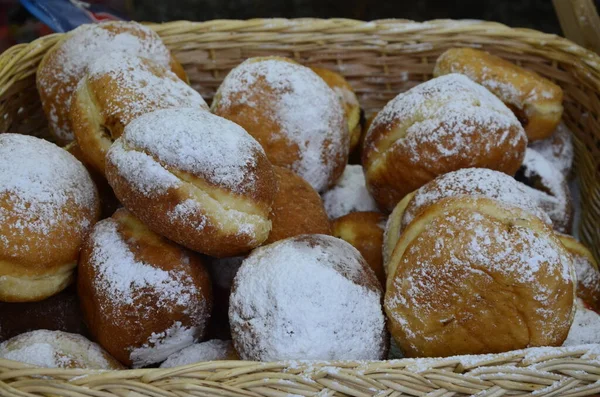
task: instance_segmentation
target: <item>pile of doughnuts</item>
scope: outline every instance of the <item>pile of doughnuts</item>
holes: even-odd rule
[[[590,308],[600,309],[600,271],[591,253],[572,236],[573,206],[568,183],[573,159],[573,142],[562,118],[562,89],[547,79],[483,51],[451,48],[439,57],[432,79],[396,96],[367,123],[353,87],[337,72],[279,57],[253,57],[230,70],[209,106],[189,84],[185,71],[153,30],[131,21],[82,26],[65,35],[44,57],[37,72],[37,85],[54,143],[23,135],[0,134],[0,357],[51,367],[112,369],[158,366],[165,368],[211,360],[378,360],[387,358],[391,342],[410,358],[500,352],[535,346],[560,346],[568,337],[580,297]]]

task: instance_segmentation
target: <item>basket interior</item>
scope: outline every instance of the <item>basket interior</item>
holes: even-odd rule
[[[222,80],[231,69],[247,58],[256,56],[275,55],[292,58],[305,65],[326,67],[343,74],[353,86],[367,115],[379,110],[395,95],[431,78],[436,58],[447,49],[459,46],[470,46],[483,49],[535,71],[559,84],[564,90],[565,121],[576,137],[576,168],[582,188],[582,219],[579,235],[600,260],[600,58],[563,38],[525,29],[511,29],[497,23],[466,21],[437,21],[422,23],[396,20],[365,22],[341,20],[257,20],[253,21],[214,21],[202,23],[176,22],[153,26],[185,68],[192,84],[209,103]],[[0,116],[0,131],[31,134],[47,138],[47,127],[35,86],[35,70],[43,54],[57,40],[55,35],[5,55],[0,65]]]

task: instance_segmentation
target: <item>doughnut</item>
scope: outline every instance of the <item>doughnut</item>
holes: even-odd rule
[[[577,299],[576,310],[574,320],[566,340],[563,344],[563,346],[578,346],[586,344],[596,344],[600,343],[600,315],[595,311],[590,309],[582,299]]]
[[[229,257],[246,253],[266,240],[271,229],[270,210],[276,193],[277,183],[273,168],[260,145],[238,125],[203,110],[187,108],[159,110],[142,115],[127,125],[122,136],[114,142],[106,157],[106,176],[120,202],[154,231],[190,249],[215,257]]]
[[[445,357],[454,355],[496,353],[536,346],[560,346],[566,338],[573,319],[575,298],[575,273],[570,255],[550,226],[528,212],[486,197],[454,196],[437,201],[418,215],[403,232],[388,263],[387,287],[384,303],[390,332],[406,357]]]
[[[529,194],[528,188],[511,177],[501,172],[480,168],[467,168],[442,175],[405,197],[396,207],[390,216],[386,229],[384,243],[384,264],[388,260],[403,230],[423,211],[429,206],[444,198],[464,195],[469,196],[477,196],[491,198],[506,204],[518,207],[537,217],[545,223],[552,226],[552,222],[546,213],[535,202],[528,200]]]
[[[212,307],[210,277],[199,256],[154,233],[125,209],[119,209],[113,216],[97,223],[83,247],[79,266],[77,283],[84,319],[94,339],[115,358],[125,365],[137,368],[161,362],[173,353],[193,343],[205,334]]]
[[[562,89],[556,84],[534,72],[520,67],[506,60],[483,51],[470,48],[452,48],[443,53],[437,60],[433,73],[435,77],[453,73],[463,74],[488,89],[508,106],[515,114],[522,124],[530,141],[548,138],[561,120],[563,109],[562,103],[563,97]]]
[[[598,265],[590,251],[586,247],[573,237],[562,234],[559,234],[559,238],[568,251],[571,253],[577,278],[577,296],[583,300],[587,304],[596,311],[600,311],[600,273]]]
[[[238,360],[239,358],[236,353],[230,340],[216,340],[216,339],[191,345],[173,354],[165,361],[160,366],[160,368],[169,368],[182,366],[201,362],[225,360]]]
[[[302,359],[311,360],[379,360],[385,357],[388,340],[385,329],[385,320],[381,306],[382,291],[375,274],[356,249],[341,239],[324,235],[303,235],[279,241],[254,250],[244,261],[235,277],[230,298],[229,316],[234,347],[242,360],[271,361]]]
[[[347,165],[342,175],[330,189],[322,194],[322,197],[325,209],[330,219],[333,219],[341,217],[352,212],[366,212],[378,210],[377,204],[370,194],[367,189],[362,166],[358,165]]]
[[[515,177],[516,179],[524,184],[531,198],[541,208],[546,212],[552,221],[555,230],[561,233],[570,234],[573,224],[573,205],[571,195],[567,181],[561,172],[540,154],[531,148],[527,148],[524,160],[521,167]]]
[[[529,147],[540,153],[543,157],[551,163],[562,173],[565,178],[569,178],[571,174],[574,158],[574,149],[572,133],[565,123],[561,122],[554,131],[548,138],[530,143]]]
[[[85,335],[89,334],[84,324],[78,298],[74,286],[70,286],[57,294],[51,297],[38,302],[12,303],[0,302],[0,342],[7,340],[23,333],[40,329],[55,330]]]
[[[480,85],[459,74],[448,74],[428,81],[400,94],[386,105],[374,119],[366,136],[363,148],[363,158],[367,187],[382,210],[391,211],[403,197],[440,175],[463,168],[479,167],[493,169],[514,176],[522,161],[527,142],[525,133],[516,117],[501,101]]]
[[[358,250],[366,261],[374,271],[381,285],[385,287],[385,273],[383,267],[382,251],[383,237],[386,221],[386,216],[377,212],[353,212],[336,219],[332,222],[333,235],[344,240],[349,243]]]
[[[11,302],[28,302],[42,300],[64,290],[74,279],[73,273],[76,266],[81,245],[100,214],[98,193],[90,176],[83,165],[68,152],[49,142],[35,137],[7,133],[0,135],[0,301]]]
[[[114,370],[123,369],[123,366],[98,345],[90,341],[83,336],[76,334],[59,331],[35,330],[14,337],[0,344],[0,358],[11,360],[48,368],[69,368]]]
[[[331,234],[331,226],[320,196],[305,180],[290,170],[275,165],[274,169],[278,184],[278,190],[275,196],[270,216],[272,227],[270,234],[263,244],[269,244],[276,241],[302,234]]]
[[[334,92],[315,72],[289,59],[276,57],[259,57],[248,59],[230,72],[219,87],[211,106],[213,112],[238,124],[251,134],[263,147],[269,159],[273,164],[290,169],[309,182],[314,189],[321,192],[333,184],[342,173],[347,162],[349,153],[350,138],[343,108]]]
[[[348,130],[350,134],[350,154],[358,147],[362,131],[361,118],[362,111],[356,95],[352,87],[342,75],[328,69],[316,67],[309,68],[320,76],[335,93],[342,104],[344,112],[348,125]]]
[[[53,47],[44,55],[37,70],[36,79],[37,87],[45,114],[49,125],[50,131],[57,143],[65,145],[74,139],[74,134],[70,127],[69,114],[72,93],[74,92],[78,83],[84,76],[89,66],[111,54],[140,56],[151,59],[163,67],[169,68],[182,80],[187,81],[187,77],[182,67],[171,55],[169,51],[155,32],[147,27],[135,22],[111,21],[98,24],[88,24],[82,25],[67,34]]]
[[[132,55],[114,53],[97,60],[89,66],[86,74],[79,83],[72,97],[69,116],[71,121],[71,126],[78,144],[85,157],[99,172],[104,173],[106,153],[114,141],[122,135],[124,127],[130,122],[141,115],[159,109],[188,107],[209,110],[200,94],[193,89],[167,68],[151,60]]]
[[[100,219],[104,219],[111,216],[121,205],[115,196],[113,191],[103,174],[96,170],[87,160],[84,156],[79,146],[75,140],[63,147],[85,166],[97,188],[99,194],[100,206],[101,210]]]

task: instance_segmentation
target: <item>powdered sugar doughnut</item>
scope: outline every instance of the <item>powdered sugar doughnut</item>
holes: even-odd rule
[[[496,97],[480,85],[459,74],[448,74],[428,81],[400,94],[386,105],[376,116],[365,138],[362,156],[367,185],[380,208],[391,211],[402,198],[438,176],[458,169],[476,167],[493,169],[512,175],[517,171],[522,161],[527,143],[525,132],[514,114]]]
[[[62,40],[46,53],[38,68],[36,78],[38,90],[44,111],[48,120],[51,132],[58,143],[65,144],[73,140],[74,136],[70,128],[68,115],[70,108],[71,96],[81,78],[85,75],[88,66],[111,54],[121,55],[126,54],[148,58],[162,66],[169,68],[183,80],[187,82],[187,77],[181,65],[173,58],[156,33],[149,28],[134,22],[111,21],[98,24],[89,24],[83,25],[66,34]]]
[[[173,354],[164,362],[160,366],[160,368],[169,368],[192,364],[206,361],[229,360],[235,360],[239,359],[230,340],[210,340],[205,342],[195,344],[185,348],[178,352]]]
[[[78,273],[78,290],[85,320],[92,335],[104,348],[125,365],[139,367],[161,362],[173,353],[193,343],[204,335],[212,307],[210,279],[199,256],[152,232],[125,209],[120,209],[112,217],[98,223],[83,248]]]
[[[303,235],[274,243],[254,250],[243,263],[236,276],[230,299],[229,315],[234,347],[243,360],[274,361],[290,359],[329,360],[383,359],[387,349],[385,323],[381,307],[381,288],[375,275],[358,251],[345,241],[326,235]]]
[[[573,319],[575,295],[575,273],[570,255],[551,228],[537,217],[517,207],[504,204],[490,198],[458,196],[439,200],[422,212],[405,230],[397,244],[389,261],[385,305],[390,332],[407,357],[440,357],[465,354],[495,353],[535,346],[560,346],[566,338]]]
[[[565,178],[568,178],[571,173],[574,157],[574,150],[572,133],[563,121],[561,122],[554,131],[551,136],[546,139],[530,143],[529,147],[535,150],[551,163],[562,173]]]
[[[0,301],[21,302],[42,300],[62,290],[73,281],[73,272],[76,266],[80,247],[94,223],[98,220],[100,212],[98,194],[91,178],[84,166],[66,151],[51,143],[37,138],[14,134],[0,134]]]
[[[240,125],[259,141],[273,164],[291,169],[310,183],[313,188],[320,192],[332,185],[341,174],[348,159],[349,151],[349,134],[342,107],[333,90],[313,71],[286,58],[270,57],[249,58],[230,72],[221,85],[212,103],[213,112]]]
[[[238,125],[208,112],[196,109],[183,108],[159,110],[142,115],[126,126],[122,136],[114,142],[106,157],[106,176],[120,201],[154,231],[191,249],[216,257],[226,257],[242,254],[261,244],[268,236],[271,226],[269,215],[276,190],[276,182],[273,168],[260,145]]]
[[[167,68],[149,59],[127,54],[114,53],[97,60],[88,66],[86,75],[82,78],[73,94],[70,109],[71,126],[79,145],[87,160],[100,172],[104,174],[105,156],[113,141],[122,135],[124,127],[140,115],[159,109],[187,107],[208,110],[207,106],[200,94],[193,89]]]
[[[525,69],[509,61],[484,51],[472,48],[450,48],[438,57],[433,73],[435,77],[451,73],[461,73],[488,89],[508,106],[515,114],[522,124],[530,141],[547,138],[560,122],[563,111],[563,91],[558,85],[531,70]]]
[[[370,194],[367,189],[362,166],[358,165],[347,165],[342,175],[331,188],[322,195],[325,208],[330,219],[335,219],[350,213],[355,212],[378,211],[377,204]]]
[[[35,330],[15,337],[0,344],[0,358],[22,362],[42,367],[53,368],[111,369],[123,369],[123,366],[99,346],[80,335],[59,331]]]
[[[577,298],[575,317],[567,338],[563,344],[563,346],[577,346],[585,344],[596,344],[600,343],[600,315],[596,312],[590,309],[583,300]]]
[[[530,197],[546,212],[552,221],[555,230],[568,234],[571,232],[573,221],[573,206],[570,191],[566,180],[562,173],[540,154],[533,149],[527,148],[523,163],[515,178],[519,181],[525,184]]]
[[[573,237],[562,234],[559,235],[560,240],[570,253],[571,253],[577,277],[577,296],[584,301],[595,310],[600,310],[600,271],[598,265],[590,251],[586,247]]]

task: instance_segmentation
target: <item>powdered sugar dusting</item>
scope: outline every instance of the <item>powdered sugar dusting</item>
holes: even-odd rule
[[[180,79],[167,68],[161,66],[150,60],[133,55],[118,53],[112,53],[97,60],[88,67],[87,82],[97,81],[108,76],[111,80],[111,94],[102,105],[103,112],[105,118],[119,117],[124,126],[138,116],[151,110],[180,107],[200,108],[208,111],[208,107],[200,94]],[[85,83],[85,78],[79,84]]]
[[[253,93],[249,88],[259,80],[264,80],[272,90],[272,108],[267,110],[272,112],[271,117],[279,123],[282,137],[278,136],[270,137],[274,142],[286,138],[299,148],[299,159],[294,162],[292,169],[311,184],[318,192],[326,188],[334,170],[336,158],[347,158],[349,147],[349,136],[342,106],[333,90],[315,73],[308,68],[297,64],[274,59],[256,60],[250,59],[233,69],[223,82],[217,94],[219,109],[225,109],[231,106],[233,100],[251,107],[257,107],[251,97]]]
[[[433,181],[417,190],[413,198],[407,207],[402,220],[402,228],[406,227],[424,208],[444,198],[462,195],[477,196],[492,198],[509,205],[517,207],[539,218],[550,226],[552,222],[546,213],[535,202],[528,199],[529,195],[527,188],[502,172],[479,168],[469,168],[448,173],[438,177]]]
[[[377,114],[369,130],[365,141],[369,149],[379,152],[378,141],[371,137],[374,127],[380,124],[393,124],[406,132],[405,136],[393,143],[391,147],[401,144],[410,149],[411,162],[419,162],[426,166],[433,166],[444,159],[452,157],[468,164],[471,159],[473,140],[481,143],[481,153],[489,153],[501,144],[509,145],[515,148],[527,141],[525,133],[516,117],[501,101],[482,86],[459,74],[451,74],[432,79],[398,95]],[[425,157],[420,149],[424,143],[432,148]],[[478,139],[479,133],[484,135]]]
[[[377,206],[367,189],[363,169],[361,165],[347,165],[342,175],[333,187],[326,192],[322,194],[322,197],[326,211],[330,219],[334,219],[345,215],[352,212],[363,211],[377,211]]]
[[[59,331],[37,330],[22,334],[0,344],[0,357],[5,359],[12,360],[48,368],[78,368],[101,369],[110,369],[111,365],[106,359],[104,350],[98,345],[91,342],[81,335]]]
[[[359,280],[372,279],[375,286],[374,274],[366,275],[367,268],[358,251],[343,241],[329,236],[313,235],[290,238],[255,250],[243,263],[236,276],[230,302],[229,316],[236,349],[242,359],[254,359],[264,361],[274,361],[288,359],[332,360],[337,359],[381,359],[384,349],[384,318],[380,304],[381,292],[367,287]]]
[[[67,211],[68,205],[86,211],[97,205],[97,194],[95,186],[84,166],[68,152],[51,143],[34,137],[15,134],[0,134],[0,195],[9,205],[0,206],[0,223],[8,223],[2,230],[7,231],[6,235],[0,235],[0,251],[14,251],[13,247],[9,248],[7,244],[15,240],[23,241],[23,236],[42,237],[50,234],[72,220],[71,210]],[[79,235],[84,236],[91,226],[88,219],[81,221]],[[29,244],[21,244],[19,250],[30,250]],[[19,222],[7,222],[10,217],[18,217]]]
[[[165,109],[145,114],[132,121],[125,129],[122,139],[126,145],[147,153],[151,153],[163,165],[203,178],[208,182],[241,194],[254,192],[256,188],[254,171],[257,165],[257,156],[264,155],[263,147],[242,128],[236,124],[208,112],[189,108]]]
[[[232,341],[214,340],[210,340],[205,342],[200,343],[189,346],[168,357],[168,359],[161,364],[160,368],[168,368],[181,366],[206,361],[227,360],[232,356],[233,352]]]
[[[491,296],[486,298],[486,283],[497,285],[511,284],[509,289],[523,305],[525,301],[532,308],[527,317],[527,326],[539,326],[535,329],[549,338],[569,321],[563,310],[560,315],[554,310],[567,285],[573,282],[570,257],[553,235],[518,225],[507,227],[484,220],[483,215],[476,213],[448,213],[433,220],[408,247],[399,264],[393,281],[394,289],[388,289],[385,302],[387,311],[393,321],[405,332],[407,343],[413,344],[420,340],[436,340],[436,333],[454,332],[472,321],[476,321],[478,311],[488,307],[485,303]],[[443,319],[456,317],[456,304],[463,308],[459,316],[464,320],[451,322],[452,326],[431,329],[423,319],[439,318]],[[428,241],[436,241],[430,250],[424,248]],[[433,320],[430,325],[435,326]]]
[[[565,233],[569,232],[573,208],[569,189],[565,179],[561,172],[556,168],[540,154],[531,148],[527,148],[522,167],[520,171],[526,179],[535,183],[538,178],[545,191],[541,190],[539,186],[535,186],[531,187],[525,186],[531,198],[535,200],[540,208],[546,212],[552,221],[555,228],[559,231]]]
[[[571,252],[576,273],[578,285],[583,286],[588,291],[592,291],[595,296],[600,296],[600,271],[594,267],[594,266],[586,256],[577,254],[573,252]],[[594,301],[589,303],[595,303]]]
[[[563,344],[563,346],[573,346],[585,344],[596,344],[600,343],[600,315],[593,311],[586,308],[582,300],[578,299],[574,320],[566,340]]]
[[[159,307],[200,305],[197,298],[198,292],[194,283],[190,276],[179,270],[166,271],[149,264],[144,263],[137,260],[119,232],[116,221],[110,218],[97,223],[90,237],[92,244],[92,252],[90,256],[90,262],[96,274],[95,287],[101,291],[104,296],[110,296],[112,306],[117,302],[123,305],[133,305],[137,298],[151,289],[157,298],[155,305]]]
[[[569,176],[572,168],[574,157],[574,150],[572,133],[563,121],[561,122],[549,138],[531,143],[530,147],[535,150],[551,163],[562,173],[565,178]]]
[[[152,333],[146,344],[138,348],[132,349],[130,357],[134,368],[143,367],[155,363],[161,362],[171,355],[186,347],[191,345],[195,342],[200,331],[200,327],[184,327],[181,322],[177,321],[169,328],[162,332],[156,333]]]
[[[53,128],[62,139],[73,140],[73,135],[68,125],[67,113],[70,105],[71,95],[79,81],[83,76],[90,64],[110,53],[115,53],[135,55],[146,57],[165,67],[169,67],[170,61],[170,54],[156,33],[149,28],[134,22],[111,21],[100,24],[85,24],[73,30],[65,40],[60,43],[57,51],[55,64],[51,64],[42,73],[38,72],[38,87],[48,95],[53,92],[56,96],[68,94],[64,105],[66,112],[52,105],[50,112],[51,117],[49,121],[53,124]],[[120,33],[113,32],[114,28],[121,29],[127,30]],[[59,112],[61,117],[57,117]]]

